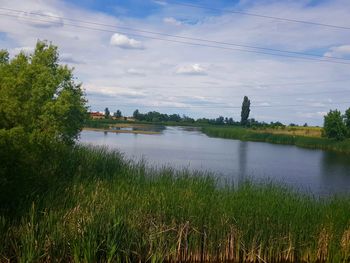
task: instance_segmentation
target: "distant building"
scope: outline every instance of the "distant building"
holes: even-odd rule
[[[93,119],[104,119],[105,117],[103,113],[97,112],[90,112],[90,117]]]

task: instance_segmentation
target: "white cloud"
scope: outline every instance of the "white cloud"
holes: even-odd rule
[[[327,112],[317,112],[316,114],[319,116],[323,117],[324,116],[328,114]]]
[[[350,56],[350,45],[343,45],[339,46],[331,47],[328,52],[325,53],[324,56],[331,57],[343,57]]]
[[[126,73],[131,75],[138,76],[145,76],[146,74],[141,70],[133,68],[130,68],[126,70]]]
[[[296,115],[297,116],[301,117],[299,118],[315,119],[322,119],[323,121],[323,117],[328,114],[326,113],[328,112],[323,112],[322,110],[322,112],[318,111],[319,112],[297,112]]]
[[[116,46],[125,49],[144,49],[143,45],[141,42],[131,38],[125,35],[117,33],[116,33],[114,34],[113,34],[110,40],[110,44],[113,46]]]
[[[167,2],[163,1],[153,0],[153,3],[163,6],[166,6],[167,4]]]
[[[143,97],[145,96],[143,92],[139,91],[131,90],[127,88],[118,86],[100,86],[90,85],[86,85],[86,91],[92,93],[104,95],[114,97],[122,96],[126,97],[135,98]]]
[[[179,26],[183,23],[180,21],[179,21],[172,17],[167,17],[163,19],[163,22],[169,24],[177,26]]]
[[[207,73],[205,69],[199,64],[194,64],[190,65],[187,65],[179,67],[176,71],[177,74],[192,75],[207,75]]]
[[[62,27],[64,24],[63,20],[58,15],[51,12],[50,12],[39,10],[36,11],[26,12],[19,15],[20,20],[24,20],[33,26],[38,27],[48,28],[49,27]]]
[[[13,56],[14,56],[20,53],[21,52],[25,54],[25,55],[29,55],[33,53],[34,51],[34,47],[25,46],[23,47],[18,47],[10,49],[9,50],[10,55]]]
[[[324,103],[320,102],[313,102],[315,103],[310,103],[310,106],[315,107],[323,107],[328,106]]]
[[[61,63],[76,64],[81,64],[85,62],[82,60],[77,59],[77,57],[70,53],[62,53],[60,56],[60,61]]]
[[[275,107],[273,105],[301,105],[298,111],[315,113],[307,123],[321,125],[324,119],[317,112],[325,112],[332,108],[337,108],[343,112],[348,105],[335,103],[344,101],[345,96],[350,93],[323,93],[334,90],[342,90],[345,86],[350,84],[347,65],[324,63],[257,54],[174,43],[144,38],[140,40],[130,35],[116,38],[116,43],[112,44],[111,33],[80,28],[70,27],[68,22],[63,26],[52,28],[33,24],[26,20],[0,16],[1,47],[17,54],[22,46],[27,52],[31,52],[37,40],[48,40],[59,47],[61,61],[67,63],[84,62],[75,66],[74,74],[87,90],[88,98],[92,110],[102,110],[107,106],[113,111],[120,101],[129,107],[119,109],[130,115],[136,106],[142,111],[157,110],[168,113],[178,113],[192,116],[213,118],[222,115],[239,120],[241,110],[233,108],[224,108],[219,105],[241,106],[243,96],[248,94],[253,106],[266,102],[271,103],[271,107],[253,107],[250,117],[267,122],[279,120],[285,123],[304,123],[306,118],[303,114],[297,115],[295,108]],[[80,7],[61,0],[40,1],[34,0],[0,0],[0,7],[16,9],[19,5],[23,11],[42,10],[64,17],[110,25],[118,25],[146,30],[218,41],[313,53],[333,47],[345,46],[349,44],[349,36],[342,30],[326,30],[322,27],[294,23],[280,22],[248,16],[234,16],[224,13],[215,15],[206,10],[195,10],[168,4],[156,7],[154,12],[146,17],[135,17],[124,15],[117,18],[109,14]],[[243,5],[241,0],[235,7],[246,12],[266,14],[278,14],[284,17],[346,26],[350,7],[349,0],[324,1],[314,6],[306,6],[304,1],[269,1],[263,4],[256,0],[253,4]],[[172,26],[164,22],[164,17],[181,19],[183,26]],[[220,102],[216,108],[210,109],[190,106]],[[304,83],[312,83],[305,85],[277,85],[287,83]],[[165,105],[179,105],[187,108],[166,108]],[[135,52],[134,48],[140,48],[144,46],[148,49],[142,52]],[[163,105],[163,108],[142,107],[145,105]],[[73,22],[79,26],[88,26],[80,22]],[[191,25],[186,21],[201,21]],[[335,104],[330,104],[326,99],[332,99]],[[187,75],[200,75],[191,78]],[[311,104],[319,101],[323,104]],[[311,82],[328,82],[316,84]]]
[[[270,106],[271,104],[267,102],[263,102],[258,105],[260,106]]]

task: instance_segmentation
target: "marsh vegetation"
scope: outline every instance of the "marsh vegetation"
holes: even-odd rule
[[[151,168],[144,163],[127,160],[118,151],[75,145],[87,116],[87,106],[81,84],[76,83],[71,69],[60,64],[57,47],[40,40],[32,54],[21,53],[10,59],[8,51],[0,51],[0,175],[0,262],[182,262],[186,261],[277,262],[348,262],[350,258],[350,196],[335,196],[327,198],[318,198],[295,192],[282,186],[246,182],[239,185],[218,184],[213,174],[168,168]],[[208,125],[203,128],[204,133],[219,137],[293,144],[309,147],[332,149],[349,152],[349,140],[341,142],[311,137],[256,132],[245,128],[213,127]],[[240,124],[248,125],[249,105],[247,97],[245,112]],[[98,122],[94,128],[112,128],[108,120],[104,123]],[[143,117],[150,117],[161,116],[153,112]],[[193,123],[192,119],[185,117],[183,123]],[[114,126],[115,130],[129,128]],[[223,122],[223,116],[214,121]]]
[[[43,165],[36,168],[35,176],[48,178],[45,184],[32,186],[27,192],[32,193],[25,199],[16,199],[16,192],[12,196],[12,204],[1,201],[0,238],[2,242],[0,253],[2,261],[35,262],[61,261],[68,262],[109,262],[216,261],[249,262],[259,261],[289,262],[345,262],[350,259],[349,197],[336,197],[325,199],[317,199],[309,196],[297,194],[285,188],[269,184],[255,185],[248,182],[236,188],[231,185],[218,187],[213,177],[189,172],[185,170],[175,172],[172,168],[156,169],[146,168],[143,163],[135,163],[125,160],[119,153],[97,148],[76,147],[62,150],[50,167]]]

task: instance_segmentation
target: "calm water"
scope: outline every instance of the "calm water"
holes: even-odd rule
[[[150,164],[160,166],[168,165],[178,168],[186,168],[213,172],[220,178],[238,183],[247,179],[254,180],[270,180],[288,185],[298,190],[311,192],[317,195],[325,195],[337,193],[350,193],[350,156],[318,150],[311,150],[291,146],[254,142],[247,142],[209,137],[197,130],[178,127],[168,127],[158,135],[124,134],[87,131],[82,132],[80,141],[84,143],[107,146],[122,151],[128,158],[146,159]]]

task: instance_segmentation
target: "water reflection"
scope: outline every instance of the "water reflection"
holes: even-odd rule
[[[121,133],[115,136],[111,133],[104,133],[92,131],[82,131],[80,142],[106,146],[120,150],[127,158],[138,159],[145,158],[150,164],[159,166],[170,165],[176,168],[186,167],[190,169],[214,172],[220,180],[229,182],[240,183],[246,180],[267,181],[272,181],[288,185],[297,190],[308,192],[309,191],[316,195],[325,195],[337,193],[350,192],[350,156],[317,150],[304,149],[293,146],[254,142],[248,142],[208,137],[196,129],[173,127],[159,127],[158,131],[162,131],[161,135],[153,135]]]
[[[340,154],[341,153],[328,152],[324,151],[322,154],[322,160],[320,168],[320,174],[321,174],[320,178],[321,184],[323,188],[330,187],[337,190],[338,193],[345,193],[349,191],[350,187],[349,183],[350,175],[349,162],[350,164],[350,155]]]
[[[108,129],[115,131],[123,131],[140,132],[153,132],[162,133],[166,128],[165,126],[159,125],[134,125],[130,124],[127,126],[112,126]]]
[[[248,143],[245,141],[239,141],[238,154],[238,164],[239,168],[238,179],[238,184],[240,184],[246,181],[247,169],[247,161],[248,147]]]

